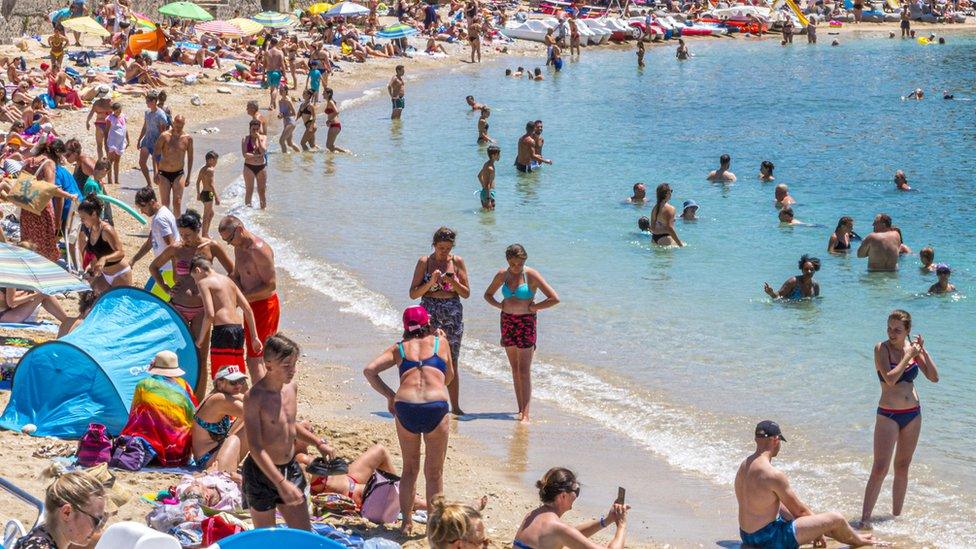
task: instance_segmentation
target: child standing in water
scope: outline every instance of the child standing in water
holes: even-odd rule
[[[487,148],[488,159],[484,164],[478,175],[478,178],[482,188],[480,192],[481,204],[483,209],[491,211],[495,210],[495,194],[494,190],[495,184],[495,170],[494,163],[500,159],[500,147],[492,145]]]
[[[196,189],[199,201],[203,203],[204,209],[202,221],[202,231],[204,238],[209,238],[209,230],[214,214],[213,207],[220,204],[214,185],[214,178],[215,170],[219,156],[216,152],[211,150],[205,156],[205,164],[198,173],[196,185]]]

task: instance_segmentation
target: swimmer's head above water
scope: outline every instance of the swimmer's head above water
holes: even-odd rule
[[[650,222],[649,218],[645,216],[641,216],[637,222],[639,230],[644,231],[650,231]]]

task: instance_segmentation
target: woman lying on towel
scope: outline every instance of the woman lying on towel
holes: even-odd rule
[[[9,288],[0,288],[0,323],[22,323],[33,317],[39,307],[42,307],[60,323],[58,337],[70,331],[73,323],[76,319],[68,316],[61,306],[57,298],[37,292],[27,291]]]
[[[324,463],[319,459],[313,460],[305,453],[296,455],[296,459],[303,463],[311,478],[310,490],[312,495],[327,493],[336,493],[350,498],[359,509],[363,503],[363,496],[366,484],[378,470],[396,474],[390,454],[382,444],[375,444],[355,460],[347,465],[347,471],[341,472],[345,463],[342,459]],[[426,499],[415,496],[414,509],[427,509]]]

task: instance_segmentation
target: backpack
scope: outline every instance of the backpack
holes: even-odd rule
[[[156,452],[143,438],[136,436],[121,435],[115,439],[113,446],[109,466],[130,471],[136,471],[140,470],[150,463],[156,456]]]
[[[78,464],[84,467],[91,467],[102,463],[106,463],[111,459],[112,453],[112,444],[106,433],[106,427],[98,423],[91,423],[85,433],[79,441],[77,452],[77,458]]]
[[[378,524],[394,523],[400,511],[399,494],[399,487],[400,477],[390,473],[377,469],[367,483],[364,491],[361,515],[368,520]]]

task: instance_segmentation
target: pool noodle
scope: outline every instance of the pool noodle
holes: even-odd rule
[[[143,225],[147,224],[146,219],[138,212],[134,210],[131,206],[120,200],[104,194],[98,194],[97,197],[102,200],[109,202],[118,206],[128,213]]]

